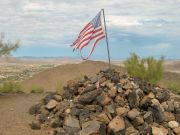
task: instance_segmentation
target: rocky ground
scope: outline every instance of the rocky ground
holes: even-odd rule
[[[35,116],[33,121],[30,126],[33,130],[47,129],[49,135],[152,135],[180,135],[180,100],[179,96],[173,95],[169,90],[159,87],[129,76],[120,73],[113,70],[103,70],[98,73],[97,76],[91,77],[85,76],[84,79],[77,81],[69,81],[64,89],[63,95],[56,93],[49,93],[38,103],[34,105],[29,109],[29,113]]]

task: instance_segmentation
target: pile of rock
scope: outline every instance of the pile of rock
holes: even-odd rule
[[[180,103],[172,99],[169,91],[158,86],[153,85],[143,81],[126,75],[122,75],[114,70],[104,70],[106,71],[101,71],[94,77],[89,77],[85,76],[83,80],[77,81],[69,81],[66,87],[65,86],[63,95],[56,93],[50,93],[39,103],[31,107],[29,111],[32,114],[36,116],[36,121],[31,123],[31,129],[39,129],[43,126],[47,126],[51,128],[50,135],[122,135],[171,135],[180,135]]]

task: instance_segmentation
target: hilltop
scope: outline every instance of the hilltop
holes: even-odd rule
[[[27,90],[29,91],[33,88],[31,87],[42,87],[47,91],[54,91],[63,86],[66,85],[67,81],[70,80],[75,79],[79,79],[83,77],[85,75],[91,76],[96,74],[99,70],[108,68],[108,64],[104,62],[96,61],[85,61],[79,64],[67,64],[58,66],[41,72],[26,80],[22,83],[23,87]],[[122,71],[122,69],[118,66],[113,65],[113,68],[115,68]]]

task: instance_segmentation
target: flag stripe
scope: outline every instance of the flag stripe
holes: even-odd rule
[[[80,30],[79,36],[80,35],[92,24],[88,23],[84,28],[81,32]]]
[[[80,41],[81,42],[77,42],[76,45],[77,47],[84,42],[90,39],[92,40],[93,38],[90,37],[94,36],[92,35],[97,33],[100,32],[103,34],[102,32],[102,28],[99,28],[93,31],[88,32],[86,35],[84,35]]]
[[[84,61],[85,60],[89,59],[89,58],[93,52],[98,41],[106,37],[105,36],[104,34],[103,36],[101,36],[98,38],[96,40],[93,45],[93,47],[92,47],[90,52],[88,56],[86,58],[82,56],[82,50],[84,47],[80,49],[81,57]]]
[[[87,28],[81,33],[78,35],[80,36],[84,35],[87,31],[93,28],[94,29],[92,25],[88,25],[90,26]]]
[[[79,47],[83,45],[81,44],[85,44],[87,42],[88,43],[95,38],[103,34],[103,32],[100,32],[95,35],[92,35],[87,38],[85,39],[87,40],[85,40],[77,46],[76,45],[77,49],[81,48]]]
[[[73,43],[71,46],[75,46],[75,44],[79,41],[81,36],[87,32],[88,30],[92,29],[93,31],[93,27],[90,23],[86,25],[84,29],[80,32],[78,37]]]
[[[88,33],[94,29],[92,26],[91,27],[87,29],[87,30],[83,32],[83,34],[79,35],[77,39],[73,44],[73,46],[77,44],[83,37],[83,35],[85,35],[87,33]],[[88,35],[89,34],[87,34],[87,35]]]
[[[103,35],[103,32],[100,33],[92,37],[90,37],[89,42],[85,44],[83,44],[80,46],[77,47],[81,49],[82,47],[83,49],[83,47],[88,45],[88,44],[91,40],[100,36]]]

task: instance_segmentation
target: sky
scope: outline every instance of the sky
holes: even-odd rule
[[[104,7],[105,13],[110,52],[111,59],[117,60],[129,57],[130,53],[136,53],[142,57],[151,56],[158,58],[163,55],[167,59],[180,59],[180,0],[93,0],[89,1],[85,0],[14,0],[0,0],[0,32],[4,32],[7,40],[13,41],[20,40],[21,42],[21,47],[11,55],[18,57],[26,56],[41,57],[69,57],[80,58],[80,54],[77,52],[72,52],[72,50],[69,46],[77,37],[82,28]],[[107,51],[105,39],[102,39],[97,45],[91,59],[107,59]],[[90,48],[88,47],[82,52],[86,56]]]

